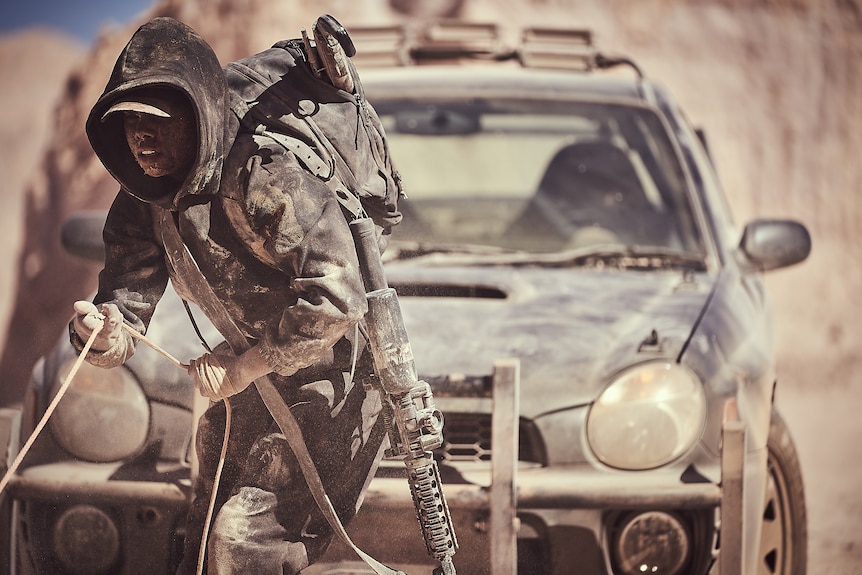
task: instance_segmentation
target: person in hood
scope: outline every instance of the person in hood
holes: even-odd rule
[[[343,522],[352,517],[380,457],[384,432],[377,393],[363,389],[373,366],[357,328],[367,306],[354,244],[346,220],[333,193],[281,146],[269,145],[249,134],[238,135],[239,120],[230,112],[226,77],[211,47],[189,27],[171,18],[157,18],[138,29],[119,56],[105,89],[88,116],[86,128],[93,149],[120,187],[104,225],[105,263],[93,302],[78,302],[70,330],[71,341],[80,351],[94,330],[99,312],[106,318],[104,329],[96,336],[85,359],[101,368],[119,366],[134,353],[135,341],[121,323],[144,334],[169,280],[182,297],[195,303],[197,294],[166,256],[165,236],[177,233],[209,285],[247,339],[250,349],[237,356],[224,344],[191,362],[190,372],[199,390],[214,401],[199,422],[197,446],[200,469],[189,511],[184,557],[178,573],[195,572],[227,415],[223,399],[230,402],[233,422],[206,555],[209,573],[294,574],[320,558],[333,534],[313,501],[290,448],[251,382],[268,374],[299,423],[330,498]]]

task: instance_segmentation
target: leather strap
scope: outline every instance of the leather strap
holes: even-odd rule
[[[356,188],[355,180],[341,157],[334,148],[330,149],[331,166],[309,146],[297,138],[270,130],[261,125],[255,133],[260,136],[265,136],[271,139],[288,151],[293,153],[297,160],[328,186],[344,209],[351,215],[351,220],[365,216],[364,208],[359,197],[350,191],[345,184],[354,183],[352,190]],[[306,121],[313,125],[311,118]],[[328,175],[323,172],[329,170]]]
[[[389,568],[365,553],[353,543],[340,520],[326,492],[307,447],[298,423],[269,377],[264,375],[253,382],[268,410],[288,441],[296,457],[313,498],[336,535],[345,543],[379,575],[407,575],[402,572]],[[177,274],[195,294],[195,302],[203,311],[237,355],[247,351],[250,346],[245,336],[236,325],[197,266],[182,240],[171,212],[157,208],[156,212],[161,211],[160,226],[168,262],[172,270],[172,275]]]

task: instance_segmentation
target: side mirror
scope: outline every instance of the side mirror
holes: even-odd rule
[[[103,264],[105,255],[102,234],[107,213],[100,211],[96,212],[81,212],[71,215],[63,224],[60,236],[61,243],[66,252],[74,256],[88,261]]]
[[[746,224],[740,243],[740,249],[751,264],[761,271],[767,271],[787,267],[801,262],[807,258],[811,250],[811,238],[809,232],[803,224],[789,220],[756,220]]]

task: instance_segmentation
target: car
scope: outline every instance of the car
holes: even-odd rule
[[[804,575],[808,566],[804,484],[791,433],[774,404],[777,375],[770,305],[762,274],[803,262],[811,251],[811,237],[802,222],[759,218],[739,227],[733,219],[702,130],[695,128],[666,89],[645,75],[631,58],[601,53],[588,30],[527,29],[512,43],[496,25],[439,21],[420,28],[352,29],[363,86],[385,128],[393,158],[405,184],[404,217],[384,254],[386,279],[398,296],[418,375],[430,385],[444,420],[444,444],[434,452],[459,548],[453,559],[459,573],[539,575],[746,574]],[[194,467],[191,446],[196,399],[187,377],[152,350],[142,349],[126,366],[109,371],[85,367],[11,484],[4,525],[20,573],[171,573],[182,549],[183,517]],[[425,552],[402,462],[384,460],[349,531],[353,541],[375,558],[413,573],[429,573],[434,565]],[[21,418],[19,444],[32,430],[75,356],[63,337],[55,350],[37,365],[23,414],[5,413],[11,430]],[[162,302],[147,336],[181,358],[201,353],[181,301],[172,295]],[[78,254],[99,256],[100,215],[84,214],[68,224],[67,246]],[[374,573],[337,541],[306,574]],[[219,337],[200,315],[195,324],[211,342]]]

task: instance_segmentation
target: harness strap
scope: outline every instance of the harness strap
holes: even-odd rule
[[[342,206],[351,216],[351,220],[365,216],[364,208],[358,195],[349,191],[351,189],[356,189],[355,179],[338,153],[333,148],[330,154],[331,164],[326,162],[316,151],[299,139],[267,129],[261,124],[255,132],[257,136],[265,136],[271,139],[291,153],[313,174],[326,184],[336,197]],[[352,183],[352,188],[347,187]]]
[[[335,534],[379,575],[407,575],[402,572],[389,568],[368,555],[353,543],[340,520],[326,492],[303,437],[301,428],[268,375],[254,381],[255,386],[268,410],[291,446],[313,498]],[[161,229],[168,261],[175,272],[194,290],[196,302],[229,344],[234,353],[238,355],[248,350],[250,346],[245,336],[237,326],[213,291],[187,250],[170,212],[162,209]],[[205,527],[202,546],[204,551],[208,528]],[[216,489],[214,488],[212,495],[214,499]]]

